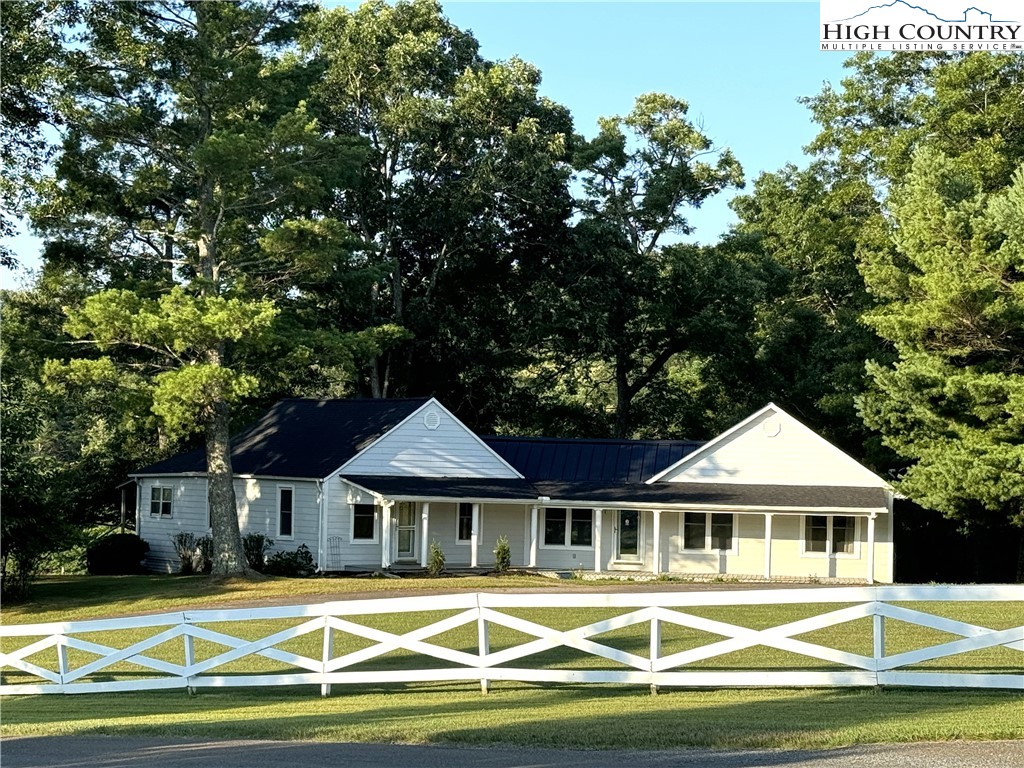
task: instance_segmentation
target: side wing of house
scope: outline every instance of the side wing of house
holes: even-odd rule
[[[760,561],[773,577],[863,579],[892,582],[894,565],[892,511],[892,490],[888,483],[772,403],[650,479],[648,483],[698,484],[702,487],[758,486],[764,489],[764,501],[748,511],[723,509],[719,514],[680,513],[678,523],[678,546],[672,545],[669,554],[672,569],[688,572],[705,570],[712,559],[720,557],[727,569],[756,574]],[[704,553],[687,551],[686,540],[703,530],[710,532],[716,520],[729,529],[731,545],[726,552],[709,545]],[[864,489],[873,489],[878,500],[865,507],[852,499],[860,498]],[[820,496],[831,501],[798,504],[778,499]],[[782,491],[788,488],[797,489],[796,493]],[[724,514],[732,511],[731,522]]]

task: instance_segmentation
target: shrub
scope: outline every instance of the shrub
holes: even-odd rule
[[[274,540],[261,533],[253,533],[245,534],[242,540],[244,553],[248,564],[251,569],[261,573],[265,571],[267,559],[267,553],[274,544]]]
[[[101,539],[88,548],[86,555],[88,573],[95,575],[121,575],[141,573],[141,562],[150,548],[148,543],[132,533],[116,533]]]
[[[497,539],[495,548],[493,552],[495,556],[495,571],[500,574],[507,573],[511,566],[511,549],[507,537],[503,535]]]
[[[199,538],[194,533],[181,531],[172,536],[172,541],[180,562],[180,574],[185,575],[197,573],[209,573],[212,569],[213,543],[212,537],[208,535]]]
[[[443,575],[445,568],[445,555],[440,545],[436,540],[432,540],[429,549],[428,559],[426,567],[427,574],[432,577],[437,577]]]
[[[267,559],[265,569],[266,574],[278,576],[304,578],[314,575],[316,568],[311,552],[306,545],[302,543],[297,550],[289,552],[276,552]]]

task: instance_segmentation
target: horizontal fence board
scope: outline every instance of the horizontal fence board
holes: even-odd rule
[[[1021,673],[951,672],[905,669],[909,665],[997,647],[1024,652],[1024,627],[996,630],[893,603],[1020,601],[1024,609],[1024,585],[987,586],[905,586],[806,588],[709,592],[507,594],[471,593],[340,601],[323,604],[174,612],[149,616],[0,627],[0,637],[35,639],[20,648],[0,653],[0,666],[35,679],[23,681],[6,671],[0,695],[33,695],[43,693],[111,693],[138,690],[308,685],[386,685],[434,682],[503,681],[703,687],[830,687],[886,685],[1024,690],[1024,662]],[[874,616],[876,631],[886,619],[949,633],[960,639],[885,656],[876,634],[874,656],[866,656],[803,640],[797,636]],[[759,630],[687,613],[688,608],[802,604],[827,608],[811,616]],[[681,669],[688,665],[755,646],[794,653],[838,669]],[[540,609],[609,610],[616,613],[583,625],[559,630],[516,613]],[[715,636],[701,646],[662,656],[660,636],[667,624]],[[559,649],[578,651],[593,666],[530,668],[524,658]],[[296,669],[274,674],[225,674],[221,666],[257,655]],[[286,621],[300,622],[254,640],[237,638],[223,625]],[[92,642],[81,636],[99,632],[136,632],[147,628],[160,631],[120,648]],[[474,651],[447,647],[431,639],[478,622]],[[605,644],[603,634],[631,628],[632,643],[639,635],[651,658]],[[404,622],[415,627],[394,633],[358,622],[357,618],[409,614],[424,614]],[[406,669],[352,669],[397,650],[411,655]],[[185,637],[183,664],[143,655],[179,637]],[[97,681],[84,679],[102,671],[105,677],[129,676],[112,667],[126,662],[163,675]],[[488,632],[501,628],[526,635],[525,639],[491,653]],[[214,643],[226,649],[197,663],[191,654],[194,639]],[[338,635],[361,639],[367,647],[333,655]],[[66,649],[98,656],[72,670],[67,666]],[[276,646],[310,635],[300,648],[317,648],[309,657]],[[50,657],[60,669],[46,668]],[[456,666],[438,668],[439,660]]]

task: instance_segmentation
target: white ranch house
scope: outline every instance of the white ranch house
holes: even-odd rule
[[[432,398],[387,400],[283,400],[233,441],[233,465],[241,531],[267,534],[281,551],[308,545],[321,572],[425,566],[431,540],[440,543],[450,567],[486,567],[493,564],[496,538],[508,537],[514,566],[541,569],[774,578],[830,578],[872,583],[893,581],[893,489],[882,479],[771,403],[710,442],[479,437]],[[178,567],[171,536],[182,530],[202,535],[209,531],[204,451],[198,449],[137,471],[137,532],[150,544],[148,567],[171,572]]]

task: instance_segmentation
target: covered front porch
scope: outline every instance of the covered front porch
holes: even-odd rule
[[[449,567],[475,569],[492,567],[498,537],[509,540],[513,567],[555,571],[693,576],[759,576],[765,580],[806,578],[868,582],[892,580],[885,566],[892,559],[875,554],[892,545],[886,497],[875,489],[796,487],[781,495],[779,487],[737,486],[668,483],[596,488],[582,484],[488,481],[442,478],[347,477],[343,480],[374,498],[380,519],[379,569],[426,568],[432,541],[442,547]]]

